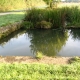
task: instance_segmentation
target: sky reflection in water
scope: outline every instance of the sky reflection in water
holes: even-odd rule
[[[9,39],[8,37],[6,41],[6,37],[4,40],[0,40],[0,55],[5,56],[36,56],[34,55],[38,52],[37,51],[41,52],[45,55],[50,56],[70,56],[68,57],[75,56],[80,56],[80,31],[78,30],[66,30],[65,32],[58,30],[60,31],[52,30],[30,30],[25,32],[21,31],[17,32],[19,33],[12,35],[14,34],[10,35]]]

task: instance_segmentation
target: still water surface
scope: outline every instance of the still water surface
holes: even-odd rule
[[[76,56],[80,56],[80,30],[78,29],[74,30],[74,29],[70,30],[66,30],[64,31],[58,30],[32,30],[24,31],[20,30],[16,32],[12,33],[12,34],[5,38],[0,40],[0,55],[5,56],[35,56],[37,52],[41,52],[45,55],[50,56],[60,56],[69,57]]]

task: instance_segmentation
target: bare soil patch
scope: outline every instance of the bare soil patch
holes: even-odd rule
[[[22,56],[4,56],[6,57],[0,56],[0,63],[17,63],[15,62],[20,63],[25,63],[23,64],[30,63],[39,63],[52,64],[59,64],[60,65],[65,64],[69,64],[69,62],[71,58],[72,57],[50,57],[44,56],[43,58],[39,59],[33,58],[35,57]]]

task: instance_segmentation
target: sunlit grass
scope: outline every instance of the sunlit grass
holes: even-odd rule
[[[22,12],[13,12],[15,13],[4,15],[0,15],[0,26],[3,26],[13,23],[20,21],[23,19],[24,19],[24,14],[26,13]]]
[[[79,80],[80,78],[80,62],[76,62],[78,61],[75,62],[71,64],[61,65],[43,64],[36,63],[34,64],[24,64],[18,63],[12,64],[0,63],[0,80]]]
[[[73,7],[66,7],[51,9],[33,9],[29,11],[31,12],[27,12],[29,13],[25,16],[25,21],[29,21],[33,23],[35,28],[35,25],[36,27],[38,22],[41,23],[42,21],[46,21],[51,23],[52,25],[51,29],[52,28],[69,28],[70,26],[74,28],[79,28],[80,26],[80,11],[79,7],[75,7],[77,6]],[[37,28],[41,26],[39,24],[39,26]],[[68,24],[65,23],[66,21],[67,23]]]

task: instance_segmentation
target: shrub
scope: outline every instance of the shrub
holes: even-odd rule
[[[43,53],[38,51],[36,54],[36,58],[39,59],[41,59],[43,57]]]
[[[29,11],[25,17],[25,19],[24,20],[32,22],[34,24],[34,28],[36,26],[37,22],[46,21],[46,22],[50,22],[51,23],[53,27],[57,28],[61,26],[61,14],[59,10],[59,9],[54,10],[50,9],[33,9]]]
[[[49,23],[52,24],[52,28],[64,28],[69,26],[73,26],[74,24],[75,27],[79,27],[80,23],[80,14],[79,16],[80,12],[80,9],[78,7],[74,7],[68,8],[70,7],[66,7],[62,8],[50,9],[33,9],[29,11],[27,15],[26,15],[24,20],[27,21],[29,21],[33,23],[34,27],[37,25],[35,24],[39,25],[40,28],[43,24],[44,26],[43,21],[47,22],[51,22]],[[48,25],[47,27],[49,27]]]
[[[48,29],[52,27],[52,23],[45,21],[40,21],[42,22],[37,22],[36,24],[36,28],[39,28]]]

